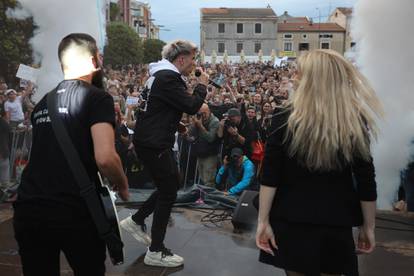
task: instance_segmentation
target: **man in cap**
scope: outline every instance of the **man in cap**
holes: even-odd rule
[[[243,190],[247,189],[251,185],[254,180],[255,171],[253,163],[244,155],[242,149],[238,148],[233,148],[231,151],[230,156],[225,156],[221,167],[216,177],[216,184],[219,189],[224,189],[229,195],[236,196],[241,194]]]
[[[254,133],[250,124],[246,118],[242,116],[240,110],[236,108],[230,108],[227,113],[227,116],[223,114],[224,118],[220,122],[217,135],[219,138],[223,138],[223,149],[222,156],[230,155],[232,149],[237,147],[242,149],[244,154],[249,158],[251,154],[251,142],[253,141]]]
[[[4,106],[5,114],[5,118],[9,123],[11,128],[16,128],[20,123],[24,121],[24,115],[22,105],[23,97],[26,95],[18,96],[17,97],[17,92],[13,89],[8,89],[5,94],[6,95],[8,99],[5,103]]]

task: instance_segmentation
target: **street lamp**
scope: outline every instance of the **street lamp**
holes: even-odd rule
[[[318,49],[321,48],[320,37],[321,36],[320,32],[321,16],[320,9],[318,8],[315,9],[318,10],[319,23],[318,24]]]

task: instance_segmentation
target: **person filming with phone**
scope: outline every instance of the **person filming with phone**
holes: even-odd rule
[[[193,146],[198,164],[198,170],[200,174],[200,177],[204,185],[214,187],[218,161],[217,155],[219,151],[219,140],[217,136],[217,132],[219,127],[219,121],[217,117],[212,114],[207,104],[203,104],[193,120],[193,123],[190,129],[190,136],[195,138]]]

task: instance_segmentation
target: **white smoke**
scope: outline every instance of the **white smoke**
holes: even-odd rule
[[[25,9],[23,7],[19,9],[13,9],[15,10],[9,9],[6,11],[6,15],[9,17],[11,17],[19,20],[23,20],[31,16],[30,12],[29,12]]]
[[[373,152],[377,175],[378,191],[378,208],[383,209],[391,209],[391,204],[396,198],[396,194],[400,181],[400,171],[405,168],[410,157],[410,144],[414,137],[414,37],[412,33],[412,17],[414,13],[414,4],[412,0],[402,0],[395,2],[387,0],[359,0],[354,7],[352,32],[358,47],[358,64],[363,72],[368,78],[380,97],[385,108],[386,114],[385,121],[380,123],[381,133],[378,143],[374,145]]]
[[[63,78],[58,58],[57,51],[58,45],[62,38],[71,33],[77,32],[82,33],[87,33],[95,38],[102,52],[105,41],[105,6],[110,2],[106,0],[73,0],[69,1],[61,0],[19,0],[22,9],[7,11],[7,14],[18,19],[32,16],[37,27],[34,37],[30,41],[34,51],[33,55],[36,62],[40,62],[41,66],[37,83],[38,87],[37,93],[33,96],[36,102],[46,93],[55,87]]]

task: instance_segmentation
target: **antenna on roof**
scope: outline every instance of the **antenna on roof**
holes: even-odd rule
[[[271,8],[270,4],[268,2],[267,7],[267,8]]]

